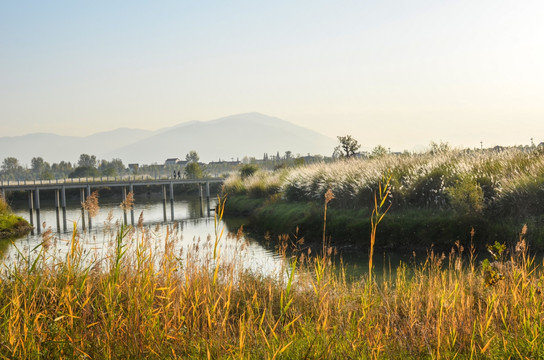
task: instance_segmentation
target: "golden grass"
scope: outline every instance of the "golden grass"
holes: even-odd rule
[[[74,229],[68,253],[62,255],[56,252],[51,233],[44,233],[44,243],[31,258],[21,252],[17,262],[6,267],[0,279],[0,358],[68,358],[113,359],[139,358],[160,359],[415,359],[544,358],[544,306],[542,265],[529,256],[521,233],[520,245],[491,264],[504,277],[487,287],[484,273],[471,252],[464,254],[464,249],[458,244],[447,256],[430,252],[424,263],[414,267],[400,266],[393,275],[379,281],[366,278],[353,282],[346,281],[346,273],[331,257],[332,250],[325,245],[321,254],[314,256],[307,251],[284,253],[284,271],[280,274],[255,273],[242,266],[237,257],[228,258],[221,253],[222,230],[218,220],[216,236],[207,246],[196,246],[186,253],[179,253],[177,245],[181,236],[175,226],[168,226],[165,235],[159,238],[153,230],[143,227],[119,227],[111,235],[105,257],[92,257],[83,248],[84,238]]]

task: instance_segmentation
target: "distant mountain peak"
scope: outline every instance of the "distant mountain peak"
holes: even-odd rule
[[[100,159],[121,158],[124,163],[163,164],[166,158],[175,157],[184,158],[189,151],[196,150],[203,162],[221,159],[252,157],[261,158],[264,153],[274,154],[278,151],[281,155],[290,150],[294,156],[298,153],[302,155],[311,154],[331,155],[336,141],[324,135],[282,119],[257,112],[246,112],[208,121],[190,121],[154,131],[124,128],[96,133],[85,137],[63,136],[52,134],[32,134],[16,137],[0,137],[0,154],[6,157],[12,156],[18,158],[22,164],[29,164],[32,157],[39,156],[50,163],[64,161],[76,161],[82,153],[95,155]]]

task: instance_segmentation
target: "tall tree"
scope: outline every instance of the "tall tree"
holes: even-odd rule
[[[14,157],[8,157],[3,160],[1,168],[2,170],[2,175],[9,179],[18,179],[24,176],[24,170],[23,168],[19,163],[18,159]]]
[[[192,179],[201,178],[203,174],[202,170],[200,166],[197,162],[189,162],[185,167],[184,171],[186,178]]]
[[[10,172],[22,170],[22,168],[19,163],[18,159],[14,157],[6,157],[8,158],[4,158],[2,165],[2,171],[6,172]]]
[[[97,160],[95,155],[81,154],[79,159],[78,164],[79,167],[96,168],[97,164]]]
[[[374,158],[379,158],[385,156],[388,152],[388,151],[385,147],[381,145],[378,145],[372,149],[371,153],[371,157]]]
[[[49,170],[50,166],[49,163],[45,162],[43,158],[41,157],[35,157],[31,159],[31,167],[33,172],[38,175],[47,170]]]
[[[340,157],[344,157],[348,158],[354,156],[357,151],[361,146],[350,134],[345,136],[337,136],[339,143],[339,145],[335,148],[334,152],[340,156]]]
[[[292,156],[292,151],[288,150],[289,151],[285,151],[285,158],[286,160],[290,160]]]
[[[196,164],[199,160],[199,156],[195,150],[191,150],[186,156],[186,160],[190,162],[195,162]]]

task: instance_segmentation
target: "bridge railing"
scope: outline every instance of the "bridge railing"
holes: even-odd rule
[[[147,174],[145,175],[135,175],[111,176],[90,177],[74,178],[51,179],[45,180],[0,180],[0,186],[11,186],[20,185],[24,186],[41,185],[69,184],[86,183],[91,183],[129,181],[170,180],[177,179],[170,176],[152,176]],[[180,179],[181,180],[190,180],[185,178]],[[203,181],[210,178],[203,178]]]

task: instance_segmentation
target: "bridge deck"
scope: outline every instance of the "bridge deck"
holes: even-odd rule
[[[46,180],[22,181],[4,181],[0,182],[0,188],[4,191],[20,191],[40,189],[40,190],[57,189],[82,188],[119,187],[159,185],[194,184],[217,183],[221,183],[225,180],[221,178],[181,179],[165,179],[137,178],[132,178],[115,179],[109,178],[100,178],[86,179],[88,178],[74,179]]]

